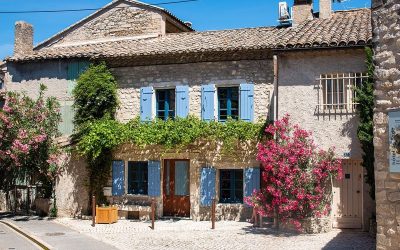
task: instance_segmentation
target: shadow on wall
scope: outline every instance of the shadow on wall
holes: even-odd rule
[[[350,152],[351,158],[357,158],[361,159],[361,146],[359,140],[357,136],[358,125],[359,123],[359,119],[357,115],[354,115],[344,123],[341,132],[341,136],[345,137],[343,136],[349,137],[351,142],[349,146],[349,150]]]
[[[376,240],[370,236],[367,232],[361,232],[358,230],[353,230],[347,229],[349,230],[342,230],[331,240],[322,248],[323,250],[340,249],[355,249],[372,250],[376,249]]]
[[[12,78],[12,82],[17,83],[27,81],[37,81],[45,79],[67,79],[68,63],[60,61],[45,61],[47,62],[26,63],[22,64],[8,63],[7,69]]]
[[[73,151],[68,153],[66,160],[67,164],[65,166],[63,171],[59,177],[57,181],[56,191],[57,203],[58,212],[59,216],[65,216],[80,217],[88,214],[89,195],[88,192],[88,177],[87,173],[86,162],[84,158],[77,155],[77,153]]]

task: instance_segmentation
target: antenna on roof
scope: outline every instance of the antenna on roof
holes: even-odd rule
[[[289,8],[287,2],[279,2],[279,18],[278,20],[281,26],[287,26],[291,24],[291,16],[289,10]]]

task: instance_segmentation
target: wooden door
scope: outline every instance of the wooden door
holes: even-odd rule
[[[163,189],[163,210],[164,216],[190,217],[190,195],[189,190],[190,184],[189,161],[187,160],[164,160]]]
[[[361,165],[361,161],[355,160],[342,160],[343,172],[343,179],[338,181],[334,181],[333,194],[333,204],[332,208],[333,218],[333,227],[340,228],[362,228],[362,202],[363,204],[362,193],[363,169]]]

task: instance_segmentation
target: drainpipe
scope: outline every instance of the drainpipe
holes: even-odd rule
[[[278,67],[278,55],[274,54],[276,55],[273,55],[273,59],[274,75],[273,85],[274,89],[273,100],[273,108],[274,106],[273,113],[273,120],[275,121],[279,119],[278,112],[278,76],[279,72]]]
[[[273,55],[274,79],[273,82],[274,89],[273,102],[273,108],[274,106],[273,112],[273,116],[274,122],[278,120],[279,119],[278,112],[278,72],[279,74],[278,67],[278,55]],[[273,225],[275,229],[278,229],[279,228],[279,224],[278,209],[276,206],[274,209],[274,218]]]

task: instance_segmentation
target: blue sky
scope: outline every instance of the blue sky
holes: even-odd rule
[[[214,30],[238,28],[276,25],[278,5],[279,0],[199,0],[196,2],[192,2],[177,4],[165,5],[161,6],[169,10],[184,21],[191,21],[195,29],[200,31],[205,30]],[[0,14],[0,59],[12,54],[14,34],[14,23],[19,20],[24,20],[34,25],[35,32],[34,41],[36,44],[42,41],[93,12],[94,11],[83,11],[81,12],[51,13],[29,14]],[[64,9],[99,8],[112,1],[110,0],[0,0],[0,11],[46,10]],[[343,3],[334,5],[334,10],[345,9],[350,9],[364,7],[369,7],[371,0],[348,0]],[[147,3],[158,3],[172,1],[170,0],[141,0]],[[291,7],[294,0],[287,0]],[[315,4],[314,9],[318,9],[318,4]]]

